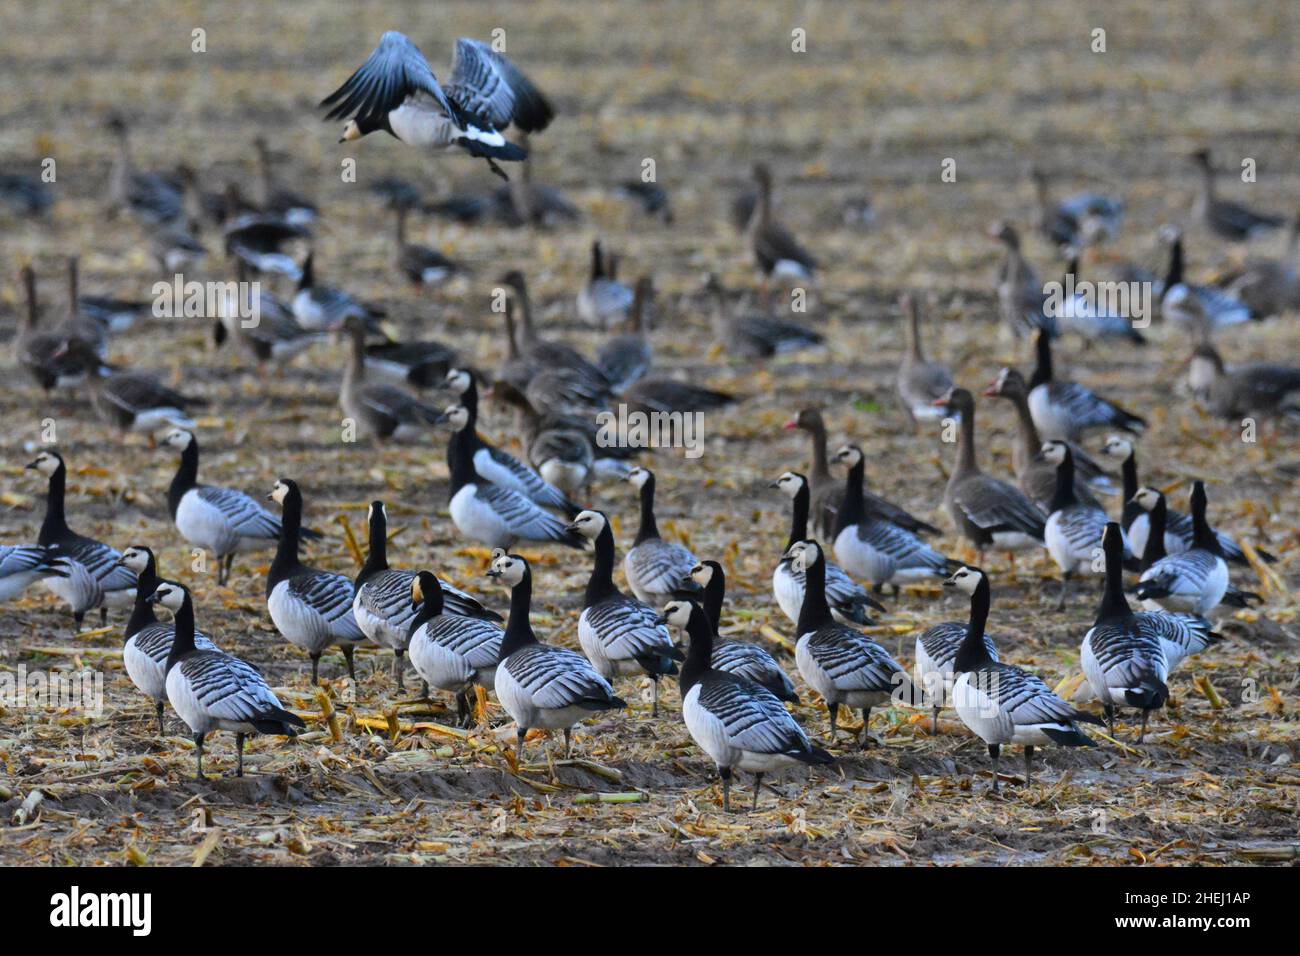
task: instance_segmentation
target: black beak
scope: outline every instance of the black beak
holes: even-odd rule
[[[655,620],[655,626],[665,626],[669,623],[668,618],[664,615],[658,615]]]
[[[146,600],[147,603],[153,605],[161,602],[163,595],[163,589],[156,589]]]
[[[423,602],[418,602],[413,600],[411,603],[411,610],[418,613],[418,612],[423,605]]]
[[[25,469],[31,469],[33,470],[38,468],[39,462],[34,460],[25,465]]]
[[[494,569],[490,569],[486,572],[486,576],[492,578],[497,578],[501,576],[501,572]]]

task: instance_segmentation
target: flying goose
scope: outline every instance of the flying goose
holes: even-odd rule
[[[495,692],[504,709],[514,718],[517,726],[516,758],[522,764],[525,737],[529,729],[564,729],[565,755],[570,753],[572,726],[599,712],[626,708],[626,702],[615,696],[609,683],[585,657],[570,649],[539,643],[530,623],[532,584],[531,571],[524,557],[495,552],[489,574],[511,589],[511,604],[495,676]]]
[[[640,523],[634,543],[625,556],[624,569],[628,584],[639,600],[651,606],[660,605],[681,590],[698,590],[690,578],[691,569],[698,563],[696,558],[685,546],[663,540],[660,536],[654,511],[656,480],[654,473],[637,465],[624,479],[638,489],[640,504]]]
[[[984,631],[992,598],[986,574],[977,568],[961,567],[944,584],[958,588],[971,597],[970,621],[951,665],[957,676],[952,689],[953,706],[962,722],[987,744],[993,763],[993,790],[1000,789],[997,768],[1001,745],[1022,744],[1025,755],[1026,786],[1032,785],[1032,757],[1035,746],[1092,746],[1092,742],[1079,726],[1079,722],[1102,723],[1095,717],[1078,711],[1051,691],[1040,678],[1012,665],[999,662]]]
[[[635,295],[633,289],[616,279],[611,263],[613,258],[604,256],[599,240],[592,242],[590,277],[579,292],[576,303],[577,313],[580,320],[590,326],[607,329],[626,320],[631,311]]]
[[[757,188],[757,200],[746,226],[746,236],[758,267],[763,276],[765,292],[769,281],[773,276],[795,282],[811,281],[818,263],[786,227],[774,217],[772,207],[772,173],[766,164],[758,163],[753,166],[752,174]]]
[[[160,603],[174,613],[174,637],[165,664],[167,698],[192,733],[196,751],[196,779],[203,780],[202,758],[204,737],[213,730],[224,730],[236,733],[237,757],[236,776],[243,776],[242,755],[246,736],[257,733],[296,736],[296,728],[305,728],[305,722],[297,715],[285,709],[256,668],[240,659],[211,648],[197,646],[192,599],[189,590],[173,581],[161,581],[149,600]]]
[[[635,285],[628,320],[631,326],[630,331],[611,337],[598,349],[595,364],[608,381],[613,392],[622,393],[644,377],[653,363],[653,352],[649,337],[649,321],[647,315],[654,294],[653,281],[649,276],[641,276]]]
[[[1181,230],[1167,224],[1160,229],[1159,236],[1169,247],[1169,262],[1160,296],[1160,305],[1162,318],[1175,327],[1197,339],[1205,339],[1217,331],[1248,322],[1255,317],[1248,306],[1233,295],[1215,287],[1188,283],[1184,277],[1184,250]]]
[[[65,516],[66,464],[57,452],[46,450],[41,452],[25,467],[39,471],[48,478],[46,512],[36,542],[57,557],[67,574],[45,576],[42,580],[46,588],[70,606],[74,617],[74,630],[79,630],[88,610],[98,607],[101,612],[101,623],[106,623],[108,606],[128,606],[133,603],[136,592],[136,575],[129,569],[118,564],[121,554],[110,546],[76,533],[68,527]]]
[[[1239,203],[1219,198],[1216,193],[1215,182],[1216,175],[1210,152],[1207,148],[1199,148],[1191,154],[1192,163],[1201,171],[1201,184],[1193,208],[1193,215],[1202,220],[1208,228],[1220,237],[1233,241],[1241,241],[1255,238],[1281,226],[1285,220],[1280,216],[1258,213]]]
[[[312,331],[334,331],[343,327],[348,318],[355,318],[363,321],[372,320],[377,313],[347,293],[335,288],[316,285],[314,262],[314,253],[309,253],[302,266],[296,292],[291,302],[291,309],[294,317],[303,328]]]
[[[1142,725],[1138,740],[1144,737],[1150,712],[1163,706],[1169,697],[1167,683],[1168,663],[1155,614],[1133,614],[1124,596],[1122,577],[1123,541],[1119,525],[1113,522],[1106,525],[1102,540],[1105,563],[1105,586],[1094,624],[1084,637],[1081,647],[1081,666],[1093,693],[1103,705],[1110,734],[1114,737],[1114,715],[1117,706],[1133,707],[1142,710]]]
[[[416,437],[434,425],[439,417],[439,412],[403,390],[388,384],[367,382],[366,330],[364,321],[356,316],[348,316],[343,326],[350,339],[350,354],[340,387],[339,404],[347,418],[354,422],[359,433],[382,441],[387,439],[406,440]]]
[[[1036,426],[1045,439],[1075,440],[1086,430],[1105,427],[1136,433],[1146,427],[1146,420],[1130,413],[1076,382],[1061,380],[1054,377],[1050,336],[1040,333],[1035,337],[1036,364],[1029,382],[1028,404]]]
[[[1045,517],[1023,491],[1007,483],[983,473],[978,465],[975,447],[975,400],[968,390],[954,387],[942,402],[949,415],[959,418],[960,429],[954,466],[945,489],[944,503],[957,528],[977,548],[982,563],[984,551],[994,548],[1010,552],[1043,546]]]
[[[1096,573],[1101,570],[1097,562],[1099,542],[1108,520],[1106,513],[1099,505],[1081,500],[1076,492],[1073,455],[1067,443],[1051,439],[1042,446],[1043,459],[1055,466],[1056,472],[1055,490],[1049,504],[1044,536],[1046,548],[1061,572],[1062,578],[1056,610],[1063,610],[1071,577],[1077,573]]]
[[[410,579],[407,596],[412,614],[406,637],[410,659],[427,686],[455,693],[459,723],[467,727],[472,719],[468,695],[475,685],[493,691],[504,632],[498,615],[490,611],[470,617],[457,614],[447,604],[448,594],[459,594],[428,571],[420,571]]]
[[[349,119],[339,142],[355,140],[379,129],[412,146],[441,149],[459,147],[476,157],[484,158],[495,174],[507,178],[495,161],[523,161],[527,151],[507,141],[501,133],[512,124],[524,133],[539,132],[548,126],[555,113],[546,98],[510,60],[493,50],[489,44],[464,38],[457,39],[450,81],[444,91],[419,49],[403,33],[386,31],[365,63],[319,105],[331,108],[326,119]]]
[[[313,686],[318,684],[319,661],[325,648],[335,644],[340,647],[346,660],[349,677],[356,681],[353,659],[355,645],[367,637],[360,628],[353,612],[353,583],[343,575],[310,567],[301,563],[298,556],[303,504],[302,494],[296,482],[281,477],[268,497],[282,506],[281,533],[277,551],[268,571],[266,590],[267,605],[273,624],[288,641],[307,652],[311,661]]]
[[[675,647],[666,628],[655,623],[656,613],[653,608],[622,593],[614,583],[612,575],[615,559],[614,538],[606,516],[599,511],[585,510],[576,516],[568,529],[594,542],[595,562],[586,589],[578,625],[579,642],[591,665],[608,681],[616,676],[643,673],[649,676],[653,683],[652,716],[657,717],[658,684],[661,677],[677,673],[676,661],[684,659],[681,652]]]
[[[906,292],[901,298],[900,305],[906,318],[906,346],[896,379],[896,389],[902,405],[914,425],[942,417],[942,413],[934,404],[936,400],[945,396],[954,383],[949,369],[941,363],[927,360],[923,355],[920,325],[920,307],[916,296]]]
[[[847,468],[846,491],[839,510],[832,540],[835,555],[840,564],[850,572],[869,579],[878,589],[887,582],[896,585],[943,576],[948,573],[951,560],[929,546],[917,536],[869,512],[864,497],[865,458],[860,447],[849,445],[838,450],[833,460]]]
[[[137,574],[137,587],[133,609],[124,631],[123,663],[129,677],[138,690],[154,702],[160,738],[165,733],[164,704],[167,700],[166,685],[166,667],[175,634],[175,625],[158,622],[151,601],[152,596],[160,581],[153,552],[145,546],[131,546],[124,550],[118,563]],[[210,638],[197,630],[194,635],[195,647],[205,650],[216,650]]]
[[[1146,567],[1141,574],[1136,594],[1147,610],[1162,609],[1205,616],[1222,602],[1229,589],[1229,572],[1220,547],[1206,516],[1206,495],[1203,481],[1194,482],[1190,500],[1190,507],[1193,532],[1191,548],[1178,554],[1165,556]],[[1136,503],[1150,512],[1159,501],[1158,492],[1148,488],[1139,490],[1135,497]],[[1163,548],[1164,537],[1162,533],[1157,541],[1154,535],[1149,535],[1148,548],[1144,553],[1144,562],[1153,545]],[[1152,532],[1157,522],[1152,521]]]
[[[440,284],[464,269],[460,265],[440,252],[423,245],[408,243],[406,237],[406,223],[410,210],[405,205],[397,205],[394,210],[395,226],[396,268],[415,286],[432,286]]]
[[[874,742],[869,732],[870,711],[873,707],[886,703],[898,693],[900,701],[916,700],[911,679],[880,645],[863,633],[833,620],[825,594],[825,557],[815,541],[798,542],[791,550],[796,568],[805,572],[807,584],[805,598],[796,627],[796,662],[803,679],[826,701],[830,722],[830,742],[834,744],[837,732],[837,712],[840,705],[861,709],[863,716],[861,745],[864,749]]]
[[[135,168],[131,157],[127,124],[121,114],[113,114],[106,122],[106,127],[116,140],[117,150],[110,173],[108,192],[111,212],[126,211],[142,224],[152,226],[171,223],[181,217],[183,212],[183,199],[179,182],[173,178],[154,173],[141,172]]]
[[[710,302],[712,330],[716,341],[727,354],[750,359],[761,359],[822,346],[825,340],[821,334],[799,324],[761,313],[737,314],[728,306],[726,290],[714,273],[706,277],[705,292]]]
[[[264,136],[254,137],[253,144],[257,155],[258,177],[255,183],[255,201],[264,212],[279,216],[292,225],[301,227],[311,225],[318,217],[318,207],[309,200],[280,186],[276,181],[272,165],[272,156],[268,142]]]
[[[1269,363],[1252,363],[1227,367],[1216,349],[1207,341],[1197,345],[1188,364],[1188,380],[1194,395],[1215,417],[1233,419],[1254,415],[1278,415],[1300,420],[1300,367]]]
[[[695,743],[714,760],[723,784],[724,812],[730,812],[729,795],[732,772],[737,769],[755,774],[755,787],[752,808],[756,812],[764,775],[796,766],[834,763],[834,758],[826,751],[815,747],[778,697],[762,685],[737,674],[719,669],[714,665],[714,631],[703,610],[692,601],[672,601],[665,606],[660,620],[684,630],[690,636],[690,647],[680,679],[684,721]]]
[[[789,677],[769,652],[756,644],[741,640],[723,641],[720,634],[721,611],[725,596],[725,573],[718,562],[710,560],[698,563],[692,570],[692,579],[703,588],[701,607],[711,627],[715,640],[709,660],[712,669],[737,675],[762,686],[782,701],[798,703],[799,698]]]
[[[48,577],[68,577],[71,571],[59,558],[57,551],[36,545],[0,545],[0,603],[11,600],[21,595],[31,584]]]
[[[779,489],[793,500],[791,531],[781,559],[773,572],[773,588],[778,605],[792,623],[797,623],[805,594],[805,574],[794,567],[789,551],[796,543],[808,539],[808,522],[810,506],[809,484],[804,475],[785,471],[771,486]],[[854,581],[837,565],[828,561],[826,565],[826,594],[833,615],[842,622],[865,625],[874,623],[868,614],[869,608],[885,612],[886,608]]]
[[[785,423],[784,428],[805,430],[810,434],[812,449],[812,467],[809,475],[813,529],[820,537],[831,538],[836,526],[836,518],[844,491],[844,484],[830,474],[826,427],[821,412],[814,408],[806,408],[797,413],[795,418]],[[864,491],[864,499],[871,514],[915,534],[938,534],[939,528],[921,520],[900,507],[869,491]]]
[[[465,412],[465,421],[461,423],[459,413],[449,422],[455,430],[452,442],[464,445],[473,458],[475,472],[482,480],[516,491],[542,507],[559,510],[570,516],[582,510],[559,489],[549,483],[535,471],[508,453],[483,440],[477,432],[478,406],[479,402],[477,385],[473,371],[453,367],[445,378],[446,388],[460,395],[460,406]]]
[[[998,221],[989,228],[988,236],[1004,245],[1005,255],[998,268],[996,288],[1001,317],[1016,340],[1040,331],[1051,337],[1058,335],[1057,319],[1046,311],[1047,294],[1036,272],[1023,256],[1018,232],[1012,224],[1006,221]]]
[[[1059,202],[1052,201],[1047,174],[1040,168],[1031,166],[1030,175],[1034,184],[1037,203],[1034,224],[1046,239],[1058,246],[1087,246],[1114,239],[1118,233],[1123,217],[1123,203],[1102,194],[1088,193],[1075,194]]]
[[[576,533],[567,531],[563,522],[545,510],[528,496],[513,488],[484,479],[477,471],[475,438],[471,434],[469,413],[462,405],[450,407],[439,416],[438,424],[454,432],[448,444],[448,464],[450,475],[450,512],[457,529],[465,536],[494,548],[507,548],[516,541],[555,542],[578,548],[583,540]]]

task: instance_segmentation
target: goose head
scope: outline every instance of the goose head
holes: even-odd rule
[[[1059,465],[1065,461],[1068,453],[1068,447],[1064,441],[1056,440],[1049,440],[1043,443],[1040,450],[1044,460],[1054,465]]]
[[[640,466],[635,466],[624,476],[623,480],[630,483],[639,490],[654,476],[650,470]]]
[[[824,421],[820,411],[815,408],[806,408],[798,412],[795,417],[784,424],[784,429],[798,429],[815,432],[824,428]]]
[[[47,477],[53,476],[64,463],[62,458],[58,453],[50,451],[41,451],[36,458],[25,467],[36,470]]]
[[[1146,511],[1152,511],[1163,496],[1159,490],[1149,487],[1142,487],[1133,496],[1131,500]]]
[[[184,429],[174,428],[168,431],[164,436],[161,443],[165,445],[179,450],[183,450],[187,448],[193,443],[194,437],[192,433]]]
[[[128,568],[138,574],[144,572],[149,563],[153,558],[153,554],[149,548],[142,546],[130,546],[123,551],[116,564]]]
[[[469,411],[463,406],[458,404],[450,406],[435,419],[435,426],[454,432],[462,431],[469,423]]]
[[[186,598],[187,590],[183,585],[169,581],[162,581],[156,588],[153,593],[148,599],[149,604],[159,604],[174,612],[180,610]]]
[[[997,379],[987,387],[984,393],[985,397],[1018,397],[1026,394],[1026,383],[1022,374],[1016,369],[1009,367],[1004,367],[1000,372]]]
[[[810,541],[796,542],[787,553],[792,559],[793,570],[806,572],[810,566],[815,565],[821,556],[820,546],[814,541]]]
[[[832,463],[838,464],[850,469],[856,467],[863,459],[863,452],[859,447],[852,445],[845,445],[837,450],[831,459]]]
[[[695,582],[703,587],[707,586],[714,576],[716,563],[711,561],[696,563],[690,572],[690,576]]]
[[[969,595],[973,595],[980,582],[986,576],[981,569],[963,566],[942,582],[945,587],[955,587]]]
[[[1131,441],[1119,435],[1110,435],[1101,449],[1102,454],[1113,459],[1121,461],[1128,459],[1133,452],[1133,446]]]
[[[771,487],[780,489],[784,494],[793,499],[806,484],[806,478],[798,473],[788,471],[783,473],[780,477],[770,484]]]
[[[527,561],[521,556],[508,554],[501,549],[496,549],[493,553],[493,558],[487,576],[491,577],[512,588],[521,583],[528,569]]]
[[[1008,220],[998,220],[989,226],[986,233],[989,238],[1001,243],[1011,250],[1019,250],[1020,246],[1019,234],[1013,225]]]
[[[452,368],[448,372],[444,381],[444,386],[460,395],[467,391],[472,383],[472,375],[468,370],[459,368]]]
[[[670,625],[684,630],[689,622],[692,610],[692,602],[683,600],[676,600],[666,604],[655,622],[660,625]]]
[[[294,494],[301,495],[295,482],[286,478],[278,479],[268,497],[268,499],[282,505]]]
[[[565,529],[569,531],[575,531],[591,541],[597,538],[608,524],[605,515],[598,511],[592,510],[582,510]]]

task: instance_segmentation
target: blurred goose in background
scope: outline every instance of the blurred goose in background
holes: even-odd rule
[[[773,214],[772,197],[772,173],[766,164],[758,163],[753,166],[753,176],[757,189],[757,200],[746,226],[747,239],[764,281],[764,293],[766,298],[770,280],[775,276],[778,281],[805,282],[813,278],[817,265],[816,261],[794,236]]]
[[[85,347],[70,349],[66,347],[71,334],[78,334],[65,323],[49,326],[41,325],[35,273],[30,265],[24,265],[19,273],[25,296],[25,310],[20,318],[18,331],[13,340],[13,349],[16,362],[43,389],[47,396],[57,387],[65,387],[82,382],[101,365],[97,352],[98,338],[84,338],[80,341]]]
[[[490,616],[461,616],[450,610],[447,602],[453,590],[429,571],[420,571],[411,578],[407,595],[413,615],[410,622],[407,640],[410,659],[428,688],[450,691],[456,696],[458,724],[469,726],[472,720],[469,694],[475,686],[494,691],[496,669],[501,657],[500,650],[504,634],[499,615],[489,612]]]
[[[249,281],[249,266],[241,259],[237,259],[237,284],[222,302],[220,315],[213,327],[214,343],[219,347],[230,337],[262,366],[271,363],[282,366],[313,345],[325,341],[327,333],[303,328],[294,318],[288,306],[259,286],[255,293]]]
[[[618,184],[615,191],[618,196],[638,205],[647,217],[660,219],[665,225],[672,225],[674,218],[669,196],[666,190],[655,182],[645,182],[639,180],[626,180]]]
[[[1063,610],[1071,577],[1077,573],[1099,573],[1095,560],[1099,541],[1108,521],[1106,513],[1100,506],[1080,499],[1076,491],[1074,460],[1068,444],[1058,440],[1049,440],[1041,447],[1044,460],[1056,467],[1056,480],[1044,532],[1044,544],[1061,572],[1061,586],[1056,610]]]
[[[590,326],[607,329],[626,320],[633,305],[634,290],[616,279],[612,256],[605,257],[600,241],[593,241],[591,248],[591,265],[590,278],[577,295],[577,314],[581,321]]]
[[[1228,293],[1214,287],[1187,283],[1184,278],[1184,257],[1182,233],[1177,227],[1166,225],[1160,229],[1160,239],[1169,246],[1169,265],[1164,279],[1160,302],[1163,319],[1195,339],[1204,339],[1223,329],[1250,321],[1252,317],[1251,310],[1242,302]]]
[[[276,180],[272,163],[273,157],[266,137],[258,135],[253,142],[257,156],[258,176],[255,182],[255,201],[263,212],[280,217],[290,225],[302,227],[311,225],[318,217],[318,209],[314,203],[300,195],[281,186]]]
[[[54,191],[38,177],[19,173],[0,173],[0,203],[8,206],[15,215],[31,218],[42,218],[54,203]]]
[[[439,252],[426,246],[407,242],[406,235],[406,223],[410,209],[403,205],[398,205],[394,211],[395,224],[396,268],[413,284],[419,286],[431,286],[441,284],[463,269],[458,263]]]
[[[556,372],[564,369],[579,384],[593,394],[608,394],[609,382],[598,368],[573,347],[564,342],[542,338],[535,327],[527,284],[523,273],[513,269],[500,279],[518,309],[519,324],[515,329],[520,361],[510,381],[525,394],[532,378],[542,371]],[[513,314],[508,308],[506,314],[508,332],[513,320]],[[533,403],[541,411],[543,406]]]
[[[223,242],[226,255],[256,274],[281,274],[294,281],[300,281],[303,273],[294,256],[296,244],[310,236],[304,226],[273,216],[256,214],[237,218],[229,223],[223,231]]]
[[[954,384],[951,373],[943,363],[926,360],[923,352],[920,325],[920,306],[916,296],[906,292],[899,301],[905,317],[906,346],[896,379],[896,387],[901,403],[914,425],[942,417],[942,412],[934,403],[945,396]]]
[[[1052,349],[1049,335],[1040,331],[1035,336],[1036,364],[1029,382],[1028,404],[1036,426],[1045,439],[1077,440],[1083,432],[1098,428],[1116,428],[1132,433],[1140,432],[1146,425],[1146,420],[1125,410],[1078,383],[1054,378]]]
[[[1239,203],[1219,198],[1216,192],[1216,172],[1208,148],[1201,148],[1191,153],[1191,159],[1201,173],[1201,184],[1193,208],[1193,215],[1202,220],[1207,227],[1218,236],[1233,241],[1242,241],[1260,236],[1281,226],[1285,220],[1280,216],[1258,213]]]
[[[103,365],[88,377],[87,382],[92,404],[100,418],[121,432],[138,431],[151,434],[164,426],[193,430],[195,424],[189,413],[189,409],[207,407],[208,401],[204,398],[186,395],[161,383],[155,374],[128,370],[116,370],[113,366]],[[84,348],[84,344],[74,343],[67,346]]]
[[[330,108],[326,119],[349,119],[340,141],[352,141],[379,129],[410,145],[427,148],[462,148],[473,156],[484,158],[495,174],[507,178],[495,161],[523,161],[527,151],[507,141],[501,132],[513,125],[527,134],[547,128],[555,113],[547,99],[510,60],[493,50],[488,44],[464,38],[456,41],[450,81],[444,91],[420,51],[403,33],[385,32],[365,63],[319,105]]]
[[[294,317],[303,328],[313,331],[333,331],[341,328],[350,317],[368,321],[379,314],[342,290],[317,285],[314,270],[314,254],[308,254],[303,264],[296,292],[290,304]]]
[[[1300,419],[1300,367],[1268,363],[1251,363],[1227,367],[1217,350],[1207,341],[1197,345],[1189,362],[1187,377],[1192,392],[1211,414],[1221,418],[1234,419],[1253,414],[1277,415]]]
[[[1061,284],[1062,292],[1059,298],[1050,294],[1047,309],[1055,316],[1062,331],[1077,334],[1087,349],[1095,342],[1121,340],[1140,346],[1148,343],[1145,337],[1135,325],[1135,319],[1151,319],[1150,314],[1144,317],[1123,315],[1120,311],[1113,311],[1100,293],[1092,292],[1097,287],[1085,285],[1085,289],[1079,289],[1079,247],[1069,246],[1064,251],[1068,261]],[[1135,312],[1137,303],[1130,301],[1128,311]],[[1065,293],[1074,288],[1073,294],[1067,297]]]
[[[685,546],[663,540],[660,536],[654,509],[656,478],[651,470],[637,466],[629,472],[625,480],[638,489],[640,506],[640,523],[634,543],[625,556],[624,569],[628,585],[639,600],[652,607],[660,605],[678,592],[700,590],[690,577],[692,568],[699,562]]]
[[[196,265],[207,256],[207,250],[198,236],[195,225],[183,219],[179,219],[170,223],[158,226],[149,235],[150,252],[160,270],[169,274],[183,272]]]
[[[691,571],[692,578],[703,590],[700,605],[712,629],[714,640],[710,661],[712,669],[738,675],[764,687],[779,699],[793,703],[800,702],[793,683],[771,654],[756,644],[741,640],[723,641],[720,634],[721,615],[726,589],[725,573],[720,563],[710,560],[698,563]]]
[[[724,354],[753,359],[771,357],[824,345],[824,336],[797,323],[783,320],[774,316],[757,313],[741,314],[734,312],[727,301],[727,292],[715,274],[711,274],[706,278],[705,291],[710,301],[712,328],[715,340],[724,350]]]
[[[47,577],[68,577],[70,572],[57,556],[57,552],[38,545],[0,545],[0,603],[19,597],[33,583]]]
[[[106,127],[116,141],[117,149],[109,179],[109,202],[111,212],[125,211],[142,224],[150,227],[172,223],[183,217],[183,197],[180,182],[174,177],[140,171],[135,168],[131,156],[127,123],[120,114],[113,114],[106,122]]]
[[[995,290],[998,297],[1001,318],[1016,340],[1041,330],[1053,338],[1059,334],[1056,318],[1045,311],[1047,296],[1039,276],[1022,254],[1019,233],[1009,221],[1001,220],[989,227],[988,236],[1003,245],[1005,254],[998,268]]]
[[[649,323],[648,314],[654,295],[653,281],[650,276],[641,276],[634,287],[633,300],[628,317],[629,331],[607,339],[597,352],[595,364],[608,381],[611,389],[616,393],[622,393],[644,377],[653,363],[653,352],[649,337]]]
[[[1111,197],[1094,193],[1075,194],[1059,202],[1052,200],[1047,172],[1034,165],[1029,172],[1035,187],[1037,205],[1034,218],[1034,227],[1049,241],[1059,247],[1088,246],[1115,239],[1123,220],[1123,204]]]
[[[440,412],[398,388],[382,383],[366,382],[365,322],[355,314],[345,319],[343,327],[351,342],[350,357],[344,371],[339,397],[339,404],[346,416],[356,424],[357,433],[381,440],[389,439],[408,440],[431,428],[438,420]]]
[[[433,388],[444,384],[448,372],[459,362],[459,353],[450,346],[436,340],[404,341],[386,337],[383,341],[367,343],[365,347],[365,362],[368,375],[397,385],[425,389]],[[387,326],[381,323],[381,331],[388,332]]]
[[[622,396],[631,408],[649,413],[686,414],[719,410],[735,403],[739,400],[735,395],[708,387],[664,377],[642,378],[628,388]]]
[[[1227,293],[1242,302],[1254,316],[1265,318],[1300,308],[1300,212],[1292,218],[1288,228],[1285,251],[1279,259],[1247,259],[1242,268],[1219,281],[1226,289]]]

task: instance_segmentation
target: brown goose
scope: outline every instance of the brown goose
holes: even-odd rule
[[[919,303],[914,295],[906,292],[899,301],[906,318],[906,347],[897,375],[896,386],[900,401],[915,426],[926,420],[932,420],[942,417],[942,411],[934,406],[935,401],[945,396],[954,383],[951,373],[943,363],[927,361],[922,350]]]
[[[154,374],[122,369],[98,362],[94,349],[83,340],[73,338],[64,341],[56,357],[70,356],[77,364],[88,369],[87,385],[93,407],[102,420],[123,432],[134,430],[151,433],[165,426],[190,430],[195,428],[195,422],[187,416],[187,408],[207,406],[207,400],[184,395],[162,384]]]
[[[394,208],[396,253],[395,266],[413,285],[438,285],[462,270],[460,265],[440,252],[420,244],[408,243],[406,237],[406,223],[411,208],[403,204],[396,204]]]
[[[960,430],[956,458],[944,495],[944,503],[958,529],[977,549],[983,563],[983,552],[990,548],[1011,551],[1040,547],[1044,544],[1045,516],[1020,489],[983,473],[977,463],[974,431],[975,405],[973,395],[964,388],[954,387],[942,402],[949,415],[960,416]]]
[[[1003,220],[995,223],[988,229],[988,236],[1003,245],[1006,254],[997,271],[996,292],[1002,319],[1015,338],[1019,339],[1038,330],[1044,330],[1054,338],[1058,333],[1056,319],[1045,311],[1046,294],[1039,276],[1022,254],[1019,233],[1011,223]]]
[[[786,429],[800,429],[810,433],[812,444],[812,466],[809,473],[811,516],[816,534],[823,539],[832,540],[837,527],[838,514],[845,490],[844,482],[832,476],[829,469],[826,427],[821,412],[814,408],[806,408],[785,424]],[[864,488],[865,511],[873,518],[883,519],[909,532],[937,534],[939,529]]]
[[[1192,391],[1211,413],[1218,417],[1233,418],[1253,414],[1283,415],[1300,419],[1300,368],[1267,363],[1253,363],[1246,365],[1227,367],[1216,349],[1206,341],[1196,346],[1189,364],[1188,379]]]
[[[642,276],[636,283],[629,317],[630,331],[610,338],[602,345],[597,354],[595,363],[610,384],[611,389],[617,393],[623,392],[645,376],[653,363],[653,353],[649,337],[649,322],[647,316],[654,293],[653,280],[648,276]]]
[[[1092,245],[1115,238],[1123,219],[1123,206],[1121,202],[1104,195],[1093,193],[1078,193],[1058,202],[1052,200],[1047,174],[1039,167],[1031,167],[1030,176],[1034,183],[1037,202],[1034,224],[1043,236],[1059,247]]]
[[[564,342],[545,339],[538,333],[534,325],[531,304],[524,275],[518,270],[511,270],[499,280],[510,290],[519,311],[519,321],[516,331],[516,339],[521,358],[525,359],[539,371],[566,369],[573,379],[589,392],[608,391],[609,382],[596,366],[588,360],[576,349]]]
[[[57,386],[65,386],[84,381],[89,371],[99,365],[97,357],[88,363],[83,358],[87,353],[84,349],[70,350],[65,348],[70,336],[67,326],[44,327],[40,325],[35,274],[30,265],[24,265],[20,272],[26,298],[26,308],[13,343],[15,360],[47,394]],[[90,348],[93,355],[93,343],[85,342]]]
[[[801,325],[764,314],[737,315],[729,309],[726,300],[726,291],[716,275],[711,274],[706,278],[705,291],[711,302],[712,327],[716,341],[725,349],[727,354],[750,358],[766,358],[824,344],[824,336]]]
[[[1285,254],[1281,258],[1247,260],[1242,269],[1225,282],[1227,292],[1246,305],[1254,316],[1261,318],[1282,314],[1290,309],[1300,308],[1300,212],[1292,220],[1289,227]]]
[[[1241,204],[1219,198],[1216,193],[1215,182],[1215,171],[1209,149],[1201,148],[1191,154],[1192,161],[1200,169],[1202,177],[1200,189],[1193,207],[1193,214],[1204,222],[1209,229],[1219,236],[1232,241],[1241,241],[1256,237],[1279,227],[1284,223],[1284,217],[1258,213]]]
[[[774,218],[772,211],[772,173],[765,164],[759,163],[753,167],[753,176],[758,188],[757,200],[746,228],[747,237],[759,268],[763,275],[765,286],[772,277],[805,282],[813,277],[816,265],[814,258],[779,221]]]
[[[173,177],[139,171],[134,168],[130,152],[128,130],[125,118],[115,113],[106,121],[106,126],[117,142],[117,153],[110,173],[109,186],[109,206],[111,215],[124,211],[144,225],[153,226],[175,222],[183,217],[183,198],[180,183]]]
[[[258,178],[256,182],[256,202],[263,212],[281,217],[290,224],[296,226],[308,226],[316,220],[318,213],[316,205],[302,196],[283,188],[276,182],[272,167],[272,157],[267,140],[262,135],[253,139],[258,161]]]
[[[366,350],[365,346],[366,322],[354,314],[343,321],[343,329],[351,338],[350,354],[341,385],[339,403],[344,413],[355,425],[359,434],[382,440],[392,438],[403,439],[415,436],[433,426],[439,417],[439,411],[424,404],[400,389],[390,385],[366,382]]]

